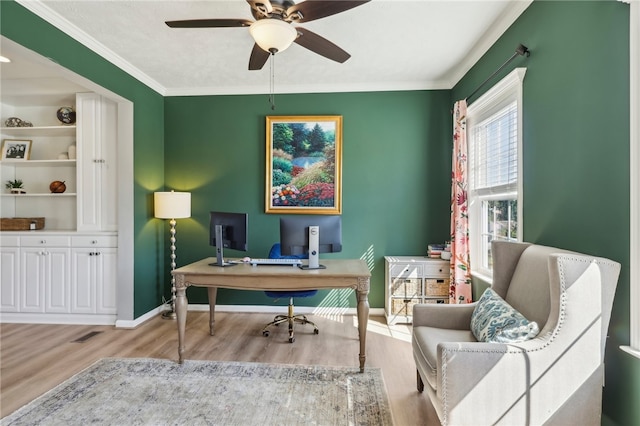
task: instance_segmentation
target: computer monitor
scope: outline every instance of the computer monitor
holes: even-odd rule
[[[248,223],[248,215],[243,213],[217,212],[213,211],[210,214],[210,245],[216,247],[216,254],[217,262],[209,265],[222,267],[235,265],[235,263],[230,263],[224,262],[223,249],[228,248],[243,251],[248,251],[247,237]]]
[[[319,253],[325,253],[340,252],[342,247],[341,216],[325,215],[302,215],[298,216],[289,216],[280,218],[280,235],[281,253],[284,255],[295,255],[308,254],[309,260],[308,265],[301,266],[302,268],[315,269],[324,269],[324,266],[319,264]]]

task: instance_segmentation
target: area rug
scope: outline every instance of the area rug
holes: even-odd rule
[[[123,359],[107,358],[100,361],[0,421],[0,425],[226,425],[392,425],[388,398],[380,369],[367,367],[362,374],[358,368],[206,361],[185,361],[182,365],[170,360],[146,359]]]

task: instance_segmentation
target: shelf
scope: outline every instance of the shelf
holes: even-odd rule
[[[24,166],[28,167],[49,166],[55,167],[76,166],[76,159],[71,159],[69,160],[6,160],[0,161],[0,164],[7,166]]]
[[[78,194],[74,193],[69,193],[65,192],[65,193],[38,193],[16,194],[0,194],[3,197],[28,198],[43,197],[74,197]]]
[[[25,137],[30,135],[37,136],[67,135],[71,136],[75,136],[76,132],[76,125],[54,125],[50,126],[19,127],[1,127],[0,130],[3,134],[6,134]]]

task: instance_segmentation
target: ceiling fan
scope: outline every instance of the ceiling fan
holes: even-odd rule
[[[288,48],[293,42],[329,59],[342,63],[350,58],[350,54],[328,40],[304,28],[294,26],[293,24],[308,22],[343,12],[368,2],[371,0],[306,0],[297,4],[289,0],[246,0],[249,4],[255,21],[244,19],[202,19],[166,21],[167,25],[172,28],[209,28],[248,27],[255,42],[249,61],[249,70],[261,70],[269,57]]]

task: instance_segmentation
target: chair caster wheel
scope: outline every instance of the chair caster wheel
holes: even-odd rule
[[[319,329],[314,329],[314,334],[317,334],[315,335],[319,334]]]
[[[268,337],[270,333],[269,332],[268,330],[264,330],[262,333],[264,337]]]
[[[294,337],[290,337],[289,339],[289,343],[293,343],[295,342],[295,338]]]

